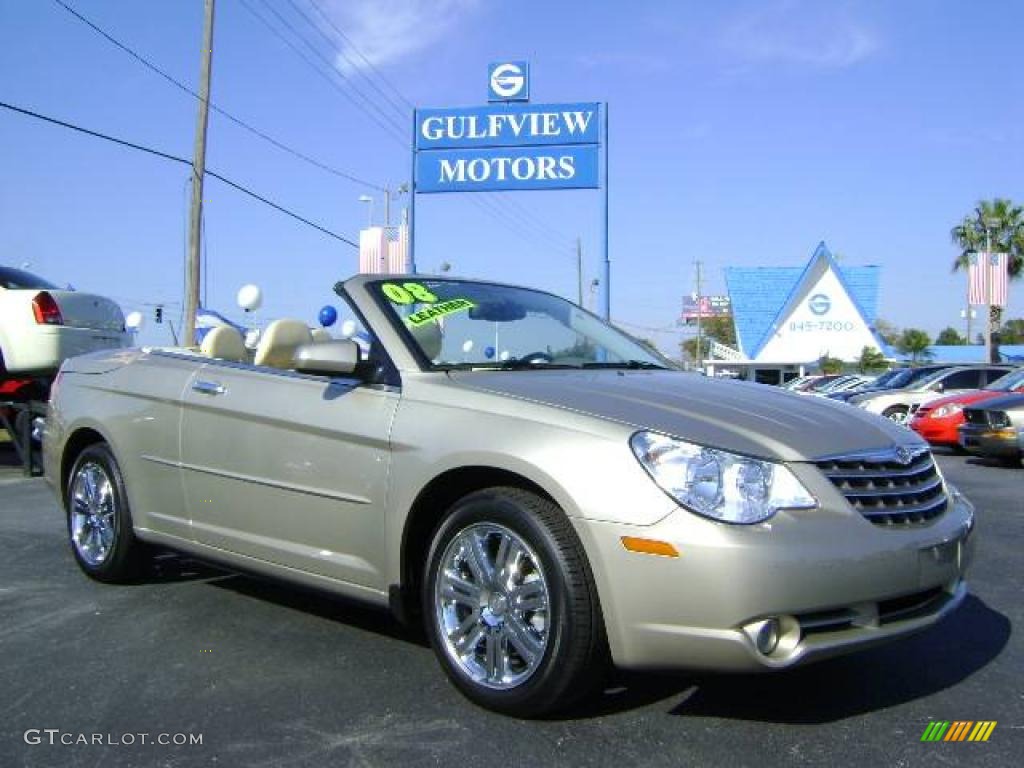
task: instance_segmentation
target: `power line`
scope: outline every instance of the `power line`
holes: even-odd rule
[[[193,166],[190,160],[83,127],[0,101],[0,107],[46,122],[159,157],[186,165]],[[355,248],[359,248],[356,243],[310,220],[207,168],[206,174],[251,197],[325,234],[348,244]]]
[[[337,47],[337,51],[353,68],[354,72],[362,77],[370,86],[375,91],[404,117],[407,111],[402,105],[398,104],[366,74],[352,58],[344,47]],[[298,6],[294,0],[287,0],[293,9],[305,18],[316,31],[334,48],[334,44],[318,25]],[[340,31],[323,10],[314,3],[312,6],[322,19],[344,38]],[[346,79],[353,81],[352,77]]]
[[[377,76],[384,83],[411,109],[415,108],[414,104],[402,94],[400,90],[389,81],[376,67],[359,49],[354,43],[328,16],[324,11],[317,0],[309,0],[311,4],[341,38],[365,63]]]
[[[240,0],[241,4],[257,18],[319,74],[323,77],[353,105],[372,120],[390,136],[403,146],[407,146],[403,128],[396,123],[373,102],[368,102],[381,115],[379,116],[368,110],[364,104],[354,98],[351,93],[340,85],[337,80],[315,64],[276,28],[250,6],[246,0]],[[326,58],[321,51],[309,42],[307,38],[300,34],[290,22],[278,12],[276,8],[266,0],[260,0],[261,4],[286,28],[298,39],[321,61],[326,65],[331,74],[340,76],[335,65]],[[364,99],[362,92],[356,91]]]
[[[320,169],[357,184],[379,191],[384,191],[383,187],[333,167],[283,143],[218,106],[210,100],[208,107],[238,126],[285,152]],[[104,30],[61,0],[53,1],[112,44],[173,85],[198,100],[202,101],[202,97],[192,89]]]

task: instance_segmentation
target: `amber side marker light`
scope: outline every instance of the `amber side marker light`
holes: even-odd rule
[[[632,552],[668,557],[678,557],[680,552],[672,545],[666,542],[642,538],[623,536],[621,541],[625,549]]]

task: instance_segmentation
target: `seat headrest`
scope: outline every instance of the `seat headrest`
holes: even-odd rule
[[[330,332],[323,328],[316,328],[311,330],[311,335],[314,343],[319,343],[332,341],[333,337]]]
[[[258,366],[265,366],[286,369],[293,368],[294,353],[299,346],[313,343],[312,334],[309,328],[302,321],[291,319],[281,319],[271,322],[263,332],[255,352],[254,364]]]
[[[204,337],[199,352],[204,356],[211,358],[241,362],[246,361],[248,356],[241,333],[236,328],[229,326],[218,326],[208,331]]]

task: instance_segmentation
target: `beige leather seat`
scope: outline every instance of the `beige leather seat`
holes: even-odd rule
[[[332,341],[333,337],[330,332],[323,328],[314,328],[311,332],[313,343],[319,343]]]
[[[224,360],[243,362],[248,360],[248,354],[241,333],[235,328],[228,326],[217,326],[209,331],[203,339],[199,352],[206,357]]]
[[[286,369],[293,368],[294,355],[295,351],[299,346],[313,343],[312,333],[306,324],[301,321],[292,319],[280,319],[274,321],[264,329],[255,352],[254,364],[258,366],[265,366]]]

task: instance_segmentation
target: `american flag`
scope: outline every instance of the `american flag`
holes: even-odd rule
[[[982,305],[988,303],[987,286],[987,271],[983,254],[971,253],[968,256],[968,277],[969,281],[968,294],[968,302],[973,305]]]
[[[1008,254],[980,252],[969,254],[968,268],[969,288],[969,304],[1006,306],[1008,291]]]
[[[1007,302],[1008,288],[1008,253],[990,253],[988,258],[990,271],[990,304],[998,306],[1005,306]]]

